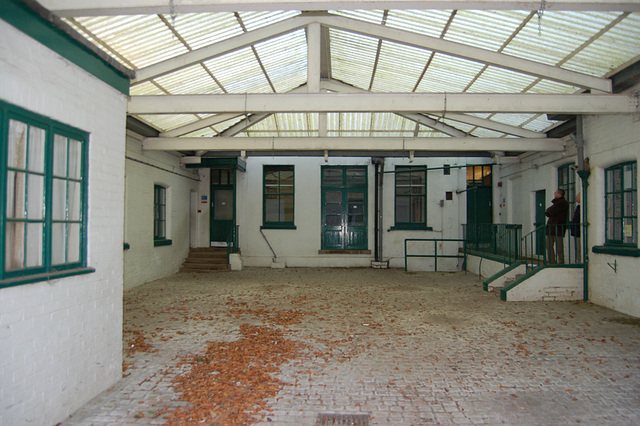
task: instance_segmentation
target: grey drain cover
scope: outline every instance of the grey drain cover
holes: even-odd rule
[[[319,414],[315,425],[322,426],[338,425],[343,426],[369,426],[369,414]]]

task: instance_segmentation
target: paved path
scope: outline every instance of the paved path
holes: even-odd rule
[[[281,329],[289,339],[308,345],[302,356],[281,366],[278,378],[288,383],[267,403],[268,410],[262,412],[261,426],[282,424],[315,425],[319,414],[369,414],[371,425],[492,424],[544,425],[577,423],[599,425],[640,425],[640,323],[622,314],[589,303],[561,302],[501,302],[495,294],[484,292],[476,275],[460,273],[408,273],[398,270],[348,269],[250,269],[240,272],[201,274],[180,274],[141,286],[125,293],[125,363],[129,366],[122,380],[75,413],[64,425],[93,425],[164,424],[163,410],[187,406],[173,390],[172,379],[188,370],[188,366],[178,364],[183,357],[203,351],[209,341],[230,341],[238,339],[240,324],[262,325]],[[273,323],[275,313],[285,311],[302,313],[299,323],[284,326]],[[138,350],[147,348],[156,352],[132,352],[129,345],[139,335]]]

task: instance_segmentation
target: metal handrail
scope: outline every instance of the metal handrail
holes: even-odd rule
[[[443,258],[466,258],[466,253],[462,255],[438,255],[437,248],[437,243],[447,241],[451,242],[455,241],[460,242],[466,242],[466,239],[457,239],[435,238],[429,239],[405,239],[404,242],[405,273],[408,269],[408,258],[412,257],[417,258],[429,258],[433,257],[435,259],[434,261],[435,271],[437,272],[438,257]],[[423,242],[427,242],[434,241],[434,255],[417,255],[407,254],[407,242],[415,242],[417,241]]]

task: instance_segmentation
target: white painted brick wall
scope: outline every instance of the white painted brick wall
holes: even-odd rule
[[[176,273],[182,265],[188,254],[190,242],[190,191],[197,191],[199,175],[192,169],[184,169],[180,167],[179,158],[172,154],[160,152],[143,152],[137,136],[132,134],[127,137],[125,242],[130,243],[130,248],[124,252],[124,285],[127,289]],[[155,183],[167,187],[167,238],[172,239],[172,245],[154,247],[153,239],[153,221],[154,187]]]
[[[63,420],[86,402],[120,378],[122,365],[122,246],[124,199],[124,162],[126,97],[112,88],[21,33],[0,19],[0,98],[34,112],[90,132],[88,246],[88,264],[96,269],[96,273],[0,289],[0,425],[51,425]]]

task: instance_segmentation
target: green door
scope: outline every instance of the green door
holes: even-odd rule
[[[534,225],[536,229],[537,228],[545,224],[546,219],[545,215],[546,197],[546,190],[540,190],[536,191],[535,198],[536,205],[535,210],[535,221]],[[546,238],[544,230],[542,230],[536,233],[536,254],[544,255],[546,248]]]
[[[210,227],[210,236],[211,246],[225,246],[228,238],[235,224],[235,170],[231,169],[211,169],[211,182]]]
[[[467,193],[467,223],[472,224],[492,224],[492,190],[491,186],[469,186]]]
[[[367,216],[367,168],[354,166],[341,167],[333,166],[324,166],[322,170],[322,226],[321,249],[326,250],[364,250],[368,249]]]

